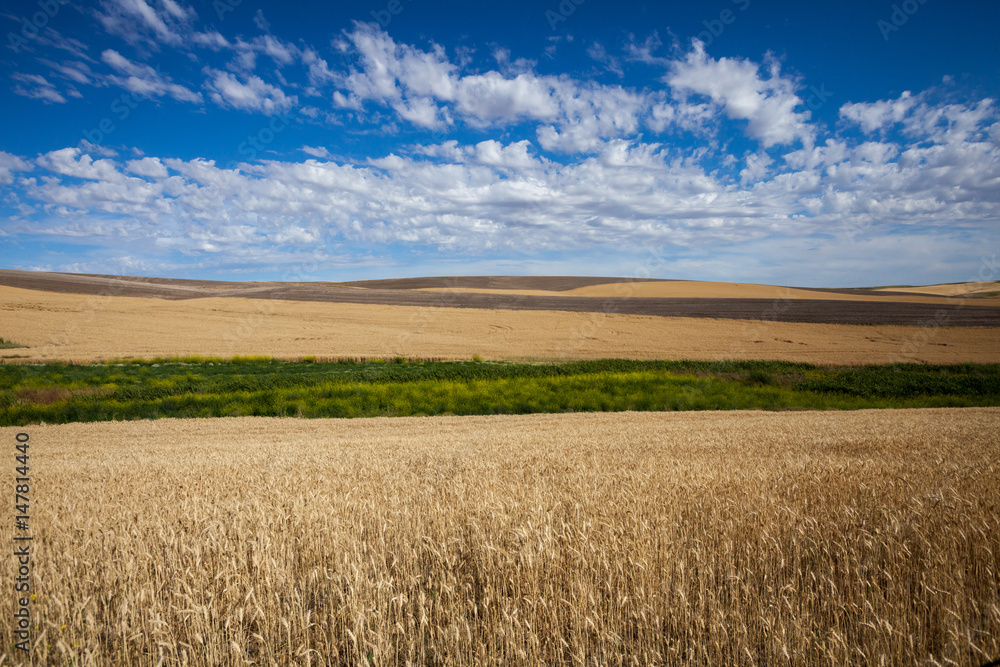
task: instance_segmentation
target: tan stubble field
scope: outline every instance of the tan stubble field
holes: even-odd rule
[[[401,306],[227,298],[204,298],[176,301],[154,298],[65,294],[0,286],[0,311],[3,317],[3,336],[29,347],[0,351],[0,356],[21,361],[68,360],[78,362],[193,355],[219,356],[262,355],[293,359],[312,355],[324,358],[403,356],[413,358],[468,359],[477,353],[487,360],[557,360],[605,358],[726,360],[731,359],[787,360],[826,365],[907,362],[936,363],[1000,363],[1000,330],[993,328],[936,326],[874,326],[652,316],[602,313]]]

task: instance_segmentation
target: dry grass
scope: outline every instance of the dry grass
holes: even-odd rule
[[[31,427],[37,639],[35,665],[642,665],[665,664],[828,665],[979,664],[1000,655],[1000,517],[998,408],[827,413],[637,413],[500,417],[337,420],[217,419]],[[0,625],[6,649],[0,664],[14,664],[9,620]],[[12,582],[13,558],[2,558],[2,580]],[[6,517],[0,539],[10,546],[12,517]],[[13,444],[14,429],[0,429],[0,440]]]
[[[522,360],[555,360],[607,358],[723,360],[732,359],[786,360],[829,365],[905,362],[942,363],[1000,363],[1000,349],[996,328],[946,327],[870,326],[682,318],[577,312],[492,310],[261,300],[241,298],[208,298],[180,301],[132,297],[107,297],[43,292],[0,286],[1,333],[29,346],[16,356],[37,361],[54,360],[84,362],[128,357],[265,355],[295,359],[310,355],[326,358],[391,358],[397,354],[410,358],[467,359],[478,353],[485,359]]]
[[[48,387],[44,388],[17,388],[16,393],[17,400],[26,403],[42,405],[50,405],[57,402],[68,400],[77,396],[90,396],[113,393],[113,389],[92,387],[73,388],[55,387]]]

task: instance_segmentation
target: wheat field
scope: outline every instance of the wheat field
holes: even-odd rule
[[[18,430],[31,434],[34,665],[651,665],[664,664],[817,665],[978,665],[1000,656],[1000,409],[832,412],[639,413],[327,420],[248,418],[101,423],[0,429],[12,451]],[[28,664],[24,653],[14,652],[10,618],[4,621],[1,665]],[[12,582],[16,565],[10,556],[2,558],[3,580]],[[12,545],[13,516],[6,517],[0,539]]]

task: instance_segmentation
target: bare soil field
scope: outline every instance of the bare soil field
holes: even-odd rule
[[[412,358],[469,359],[476,354],[495,360],[557,360],[606,358],[723,360],[730,359],[788,360],[830,365],[910,361],[930,363],[1000,362],[1000,337],[996,328],[941,326],[868,326],[768,321],[768,316],[790,302],[767,302],[759,320],[666,317],[612,313],[402,306],[228,297],[173,299],[59,293],[0,286],[0,336],[28,347],[0,350],[0,359],[12,361],[99,361],[112,359],[196,355],[220,356],[261,355],[293,359],[311,355],[323,358],[407,356]],[[949,325],[948,310],[940,323]]]
[[[30,435],[34,664],[51,666],[300,664],[305,665],[772,664],[979,665],[1000,656],[1000,450],[996,433],[1000,409],[778,413],[644,413],[325,420],[263,419],[170,420],[26,427]],[[26,664],[12,650],[12,625],[1,623],[0,665]],[[12,582],[15,559],[0,558],[0,577]],[[12,545],[13,519],[0,521],[0,540]],[[18,429],[2,428],[0,439],[11,444]]]

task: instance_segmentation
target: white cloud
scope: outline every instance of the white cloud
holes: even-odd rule
[[[417,126],[435,128],[452,124],[454,115],[477,127],[503,126],[525,121],[538,121],[546,123],[538,132],[545,149],[572,152],[598,149],[603,140],[636,131],[646,103],[643,96],[620,87],[578,82],[566,77],[540,76],[529,70],[529,62],[520,59],[511,63],[507,52],[494,52],[504,70],[461,75],[459,65],[451,62],[440,46],[434,45],[427,51],[396,42],[385,32],[371,25],[357,24],[342,43],[342,49],[356,55],[361,69],[354,69],[340,81],[341,90],[334,94],[334,102],[341,107],[361,110],[365,101],[374,101],[390,107],[403,119]]]
[[[114,157],[118,156],[118,152],[112,148],[100,144],[96,144],[85,138],[79,142],[78,147],[82,153],[93,154],[99,155],[103,157]]]
[[[138,160],[131,160],[127,162],[126,167],[129,172],[140,176],[144,176],[152,178],[165,178],[168,174],[167,169],[159,159],[154,157],[145,157]]]
[[[0,185],[10,185],[14,181],[13,174],[22,171],[31,171],[35,166],[15,155],[0,150]]]
[[[764,152],[748,154],[737,176],[727,177],[699,165],[695,150],[683,152],[671,146],[617,138],[607,139],[596,153],[563,164],[540,157],[531,141],[501,142],[491,138],[468,146],[449,140],[357,164],[340,162],[323,147],[303,146],[301,150],[316,159],[294,162],[263,161],[238,171],[221,169],[211,161],[147,158],[133,160],[96,159],[74,148],[48,153],[34,161],[44,172],[40,178],[20,179],[27,202],[59,213],[61,222],[46,233],[150,239],[159,247],[194,255],[269,252],[275,244],[304,247],[330,239],[341,245],[405,244],[450,253],[585,252],[610,247],[621,253],[639,253],[650,247],[745,249],[778,237],[801,253],[811,252],[801,239],[828,238],[827,249],[811,256],[829,259],[834,251],[849,254],[852,244],[871,244],[910,228],[924,239],[949,239],[956,230],[989,230],[1000,218],[1000,148],[987,133],[1000,119],[980,114],[982,106],[974,104],[946,113],[958,120],[967,112],[981,118],[968,135],[982,140],[963,143],[932,143],[926,137],[939,135],[940,127],[913,126],[925,133],[905,143],[828,139],[824,145],[795,149],[778,161]],[[13,181],[13,172],[32,165],[16,157],[0,154],[0,180]]]
[[[142,0],[103,0],[96,16],[107,32],[121,37],[132,44],[143,44],[156,50],[161,43],[179,48],[184,45],[184,34],[191,33],[190,27],[198,15],[193,8],[183,6],[173,0],[159,0],[154,5]]]
[[[600,153],[608,140],[633,137],[643,125],[657,133],[675,129],[700,135],[710,131],[720,112],[731,119],[747,121],[746,133],[765,148],[799,142],[807,146],[813,143],[817,131],[809,124],[810,111],[801,110],[794,80],[782,74],[773,58],[764,68],[748,60],[711,59],[698,41],[684,58],[672,60],[651,55],[659,40],[630,46],[630,58],[670,70],[664,78],[670,89],[629,90],[623,87],[577,80],[567,76],[537,75],[525,60],[515,68],[506,49],[493,51],[501,69],[463,74],[461,65],[450,61],[441,47],[433,44],[428,51],[394,41],[388,34],[371,24],[357,24],[340,42],[340,50],[357,58],[357,67],[340,79],[333,100],[338,107],[360,111],[368,101],[393,109],[400,119],[421,127],[440,128],[460,120],[474,127],[504,127],[526,122],[537,123],[537,139],[545,150],[568,153]],[[621,64],[597,43],[589,48],[591,56],[615,70]]]
[[[812,143],[814,132],[808,123],[810,115],[808,111],[794,111],[802,102],[796,94],[794,81],[781,75],[779,65],[773,61],[768,68],[768,77],[761,77],[759,66],[751,61],[728,58],[714,59],[707,55],[701,42],[694,39],[694,47],[685,60],[672,62],[669,74],[664,78],[674,90],[681,93],[691,92],[706,96],[723,108],[728,118],[748,121],[747,133],[766,147],[799,141],[807,145]]]
[[[765,153],[747,155],[745,168],[740,173],[740,181],[743,185],[761,180],[767,175],[768,166],[772,163],[772,159]]]
[[[529,155],[530,142],[525,140],[505,146],[496,140],[488,140],[478,143],[475,147],[475,161],[480,164],[496,167],[525,168],[539,166],[538,162]]]
[[[226,44],[236,53],[228,68],[248,74],[252,73],[258,66],[257,55],[265,55],[271,58],[279,68],[290,65],[300,58],[304,63],[308,58],[312,63],[318,59],[314,50],[308,49],[304,52],[294,45],[283,41],[269,34],[265,34],[246,41],[240,37],[232,44]]]
[[[555,98],[553,82],[528,74],[520,74],[511,80],[496,72],[488,72],[484,74],[463,77],[456,82],[457,91],[454,97],[457,109],[471,119],[487,123],[498,121],[508,123],[524,118],[539,120],[555,119],[559,112],[559,101]]]
[[[791,168],[797,170],[809,170],[838,163],[845,159],[847,154],[847,146],[841,141],[833,139],[827,139],[826,144],[822,146],[805,147],[798,150],[787,153],[783,156],[786,163]]]
[[[232,73],[206,68],[205,72],[209,77],[205,85],[212,99],[216,104],[244,110],[259,111],[268,115],[272,115],[288,110],[297,104],[296,95],[287,95],[279,88],[265,82],[259,77],[252,75],[241,81]]]
[[[260,44],[259,48],[279,65],[288,65],[295,61],[298,54],[298,49],[292,45],[284,43],[270,35],[266,35],[255,40]]]
[[[205,32],[195,32],[190,35],[190,39],[197,45],[216,51],[226,48],[230,48],[231,44],[226,38],[217,31],[212,30]]]
[[[43,58],[40,61],[62,77],[76,83],[89,85],[93,83],[94,76],[87,64],[82,62],[68,62],[60,64]]]
[[[155,70],[147,65],[138,65],[133,63],[116,51],[111,49],[107,49],[101,53],[101,60],[116,70],[123,73],[131,75],[141,75],[146,76],[155,75]]]
[[[620,77],[624,77],[624,71],[620,59],[609,54],[604,46],[597,42],[593,42],[587,49],[587,55],[592,59],[601,64],[604,68]]]
[[[875,142],[866,142],[861,144],[854,149],[852,161],[856,163],[869,163],[879,165],[885,164],[898,155],[899,151],[899,147],[894,144]]]
[[[87,45],[77,39],[66,37],[49,25],[42,31],[37,34],[35,39],[39,44],[66,51],[79,60],[91,60],[87,53],[88,49]]]
[[[671,61],[667,58],[654,55],[654,53],[662,44],[657,31],[654,30],[641,44],[635,41],[634,35],[629,35],[629,41],[626,47],[626,58],[629,60],[662,67],[670,67]]]
[[[330,69],[327,61],[320,57],[314,49],[306,48],[301,51],[301,55],[302,61],[308,69],[307,73],[310,86],[317,87],[331,83],[336,79],[336,75]]]
[[[109,159],[100,159],[95,161],[89,154],[83,154],[79,148],[72,147],[53,151],[40,156],[36,161],[38,165],[54,173],[85,179],[99,181],[115,181],[119,179],[120,174],[115,163]]]
[[[621,60],[592,44],[590,57],[612,68],[638,61],[666,73],[643,89],[606,85],[584,77],[538,74],[533,63],[494,48],[495,65],[475,70],[467,54],[399,43],[372,25],[357,25],[342,37],[333,68],[316,50],[268,35],[229,39],[216,32],[179,32],[193,21],[194,11],[164,0],[123,0],[104,4],[104,15],[130,20],[136,34],[167,45],[174,32],[195,45],[218,50],[217,61],[236,58],[228,70],[203,67],[204,94],[219,106],[272,115],[297,107],[300,96],[312,104],[297,113],[362,131],[404,129],[465,130],[454,134],[424,135],[430,146],[397,146],[354,164],[339,156],[345,148],[320,137],[298,149],[309,157],[298,162],[263,161],[222,170],[211,160],[131,155],[129,161],[87,142],[26,160],[0,151],[0,182],[25,220],[38,220],[47,233],[129,239],[184,253],[263,255],[271,244],[305,246],[331,239],[349,245],[405,244],[457,253],[572,251],[602,248],[639,252],[655,243],[682,248],[751,246],[768,238],[800,239],[839,236],[850,225],[875,239],[916,229],[927,238],[983,234],[1000,223],[1000,114],[992,98],[966,104],[908,92],[895,99],[843,104],[835,130],[812,125],[796,91],[799,84],[768,57],[762,65],[745,59],[711,58],[699,42],[689,52],[668,58],[655,55],[658,39],[630,45]],[[45,61],[49,76],[12,74],[22,93],[57,103],[79,94],[71,85],[120,86],[137,94],[201,103],[203,97],[144,63],[141,47],[131,59],[110,48],[94,60]],[[757,146],[732,148],[724,130],[728,122],[744,130]],[[260,64],[272,64],[264,79],[250,71]]]
[[[180,102],[203,103],[202,96],[181,85],[177,84],[148,65],[135,63],[129,60],[113,49],[107,49],[101,53],[101,60],[125,76],[110,75],[106,77],[108,81],[137,95],[145,97],[159,97],[167,95]]]
[[[50,82],[43,77],[39,75],[19,73],[14,73],[11,78],[18,82],[13,88],[13,92],[22,96],[34,99],[39,99],[47,103],[65,103],[66,99],[62,96]]]
[[[931,104],[925,97],[924,102],[910,111],[904,122],[904,132],[911,136],[925,137],[937,143],[959,144],[983,139],[985,126],[996,119],[997,111],[994,100],[990,98],[983,99],[974,105],[956,104]]]
[[[885,100],[872,103],[846,103],[839,110],[840,116],[859,125],[867,134],[902,121],[916,101],[909,91],[905,91],[897,100]]]
[[[314,157],[328,159],[332,157],[329,151],[323,147],[315,147],[304,145],[299,149],[303,152]]]

